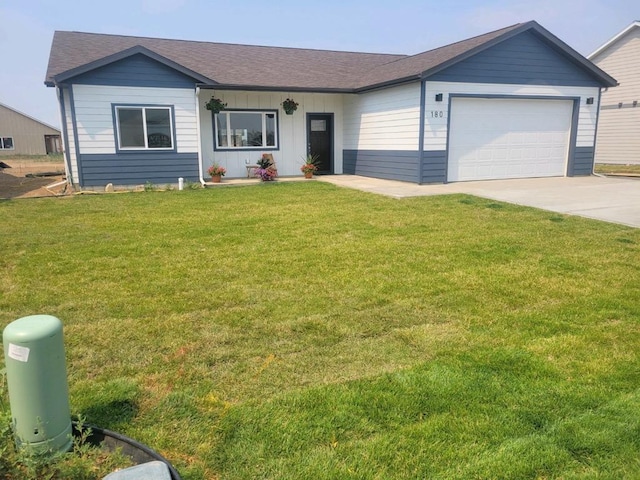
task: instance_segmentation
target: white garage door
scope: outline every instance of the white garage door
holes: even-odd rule
[[[573,106],[573,102],[568,100],[510,99],[452,98],[450,117],[448,168],[448,181],[562,176],[566,174]]]

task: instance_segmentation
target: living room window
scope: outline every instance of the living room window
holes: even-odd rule
[[[216,149],[254,149],[277,148],[277,113],[273,111],[224,111],[215,115],[215,143]]]
[[[11,137],[0,137],[0,149],[5,150],[13,150],[14,148],[13,138]]]
[[[115,106],[115,112],[118,135],[118,146],[120,150],[131,150],[164,149],[169,150],[174,148],[172,112],[170,107],[159,107]]]

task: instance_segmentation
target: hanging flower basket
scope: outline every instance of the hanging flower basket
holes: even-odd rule
[[[206,109],[211,111],[215,114],[216,114],[225,109],[227,105],[226,103],[225,103],[221,100],[217,98],[212,96],[210,100],[206,103],[205,104]]]
[[[282,101],[282,106],[285,111],[286,115],[291,115],[296,111],[299,104],[292,99],[288,98],[283,102]]]

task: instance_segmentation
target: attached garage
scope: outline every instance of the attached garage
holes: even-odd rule
[[[573,99],[486,98],[451,97],[449,153],[447,175],[448,181],[480,180],[537,177],[566,176],[574,105]]]

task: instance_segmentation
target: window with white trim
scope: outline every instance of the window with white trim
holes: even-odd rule
[[[277,113],[274,111],[224,111],[215,115],[215,141],[217,149],[263,149],[268,147],[277,148]]]
[[[118,146],[120,150],[133,150],[162,149],[171,150],[174,146],[172,116],[170,107],[156,107],[116,106],[115,111],[118,134]]]
[[[3,150],[13,150],[14,148],[13,138],[11,137],[0,137],[0,149]]]

